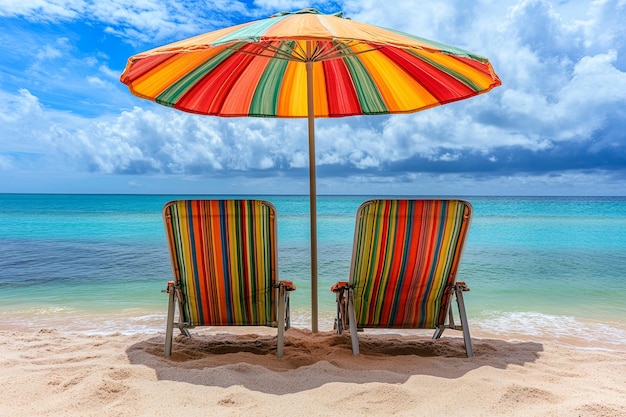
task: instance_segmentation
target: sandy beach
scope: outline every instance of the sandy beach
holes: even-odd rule
[[[304,329],[289,329],[286,334],[285,357],[279,360],[275,355],[275,329],[249,328],[207,328],[194,330],[193,339],[176,336],[173,354],[169,359],[162,356],[164,334],[140,335],[91,335],[46,329],[35,331],[0,330],[1,368],[0,415],[7,416],[274,416],[362,416],[366,415],[423,416],[431,415],[460,416],[626,416],[626,349],[581,347],[558,342],[474,337],[475,358],[466,358],[461,338],[454,331],[435,342],[423,331],[398,334],[366,332],[360,335],[362,355],[352,356],[348,334],[336,335],[328,331],[314,334]]]

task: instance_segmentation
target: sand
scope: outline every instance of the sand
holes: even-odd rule
[[[348,334],[336,335],[331,332],[312,333],[304,329],[287,330],[284,359],[275,358],[275,329],[247,328],[208,328],[195,331],[192,339],[176,336],[172,357],[163,357],[163,334],[139,335],[96,335],[64,333],[51,329],[35,331],[0,330],[0,416],[396,416],[626,416],[626,349],[581,347],[559,342],[473,337],[475,358],[466,358],[462,340],[454,330],[435,342],[422,332],[408,332],[404,335],[366,332],[360,335],[362,355],[352,356]]]

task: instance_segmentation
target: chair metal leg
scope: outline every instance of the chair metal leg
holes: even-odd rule
[[[437,327],[433,336],[432,339],[439,339],[443,333],[446,328],[456,329],[453,312],[451,298],[450,298],[447,304],[448,322],[446,326],[445,322]],[[454,293],[454,287],[451,291],[451,297]]]
[[[164,352],[165,356],[171,356],[172,346],[173,333],[175,310],[176,301],[175,298],[175,288],[173,282],[169,282],[168,285],[167,292],[169,297],[166,330]]]
[[[277,325],[278,330],[277,341],[277,358],[283,358],[284,342],[285,322],[286,318],[286,314],[285,295],[286,291],[284,286],[280,285],[278,289],[278,302]]]
[[[433,336],[432,339],[439,339],[445,329],[445,325],[442,325],[437,327]]]
[[[462,293],[465,286],[463,286],[456,284],[455,289],[456,297],[457,301],[463,334],[465,347],[467,355],[467,357],[473,357],[474,355],[467,317],[465,309],[463,297]]]
[[[354,356],[359,354],[359,344],[357,332],[357,326],[355,313],[353,301],[353,291],[351,287],[348,291],[348,304],[347,308],[348,308],[349,323],[351,338],[351,342]]]
[[[335,329],[337,334],[341,334],[343,330],[342,321],[343,321],[342,310],[342,306],[344,294],[344,290],[336,292],[336,316],[334,325],[334,329]]]
[[[286,290],[285,291],[285,316],[286,314],[285,323],[285,330],[287,330],[291,328],[290,319],[290,292]]]

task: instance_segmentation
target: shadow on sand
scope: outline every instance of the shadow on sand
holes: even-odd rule
[[[337,382],[362,384],[375,382],[388,383],[404,383],[413,375],[425,375],[442,378],[454,379],[481,367],[505,368],[512,365],[522,366],[535,361],[543,350],[543,344],[532,342],[514,342],[492,339],[473,339],[475,358],[466,358],[462,338],[445,336],[436,341],[422,335],[360,334],[361,355],[352,356],[349,334],[337,335],[332,332],[313,333],[303,329],[291,329],[286,332],[284,358],[276,358],[276,338],[271,335],[219,333],[195,334],[191,339],[181,336],[175,338],[172,356],[166,359],[163,354],[164,336],[153,337],[130,346],[126,352],[132,364],[141,364],[154,369],[159,379],[209,386],[224,387],[239,385],[255,391],[277,395],[299,392],[316,388],[328,383]]]

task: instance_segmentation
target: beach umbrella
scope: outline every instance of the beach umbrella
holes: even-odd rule
[[[312,8],[295,12],[283,12],[268,18],[218,30],[159,47],[130,57],[120,80],[129,87],[132,94],[189,113],[230,117],[267,117],[308,118],[310,188],[311,290],[312,332],[317,332],[317,266],[316,181],[314,118],[409,113],[468,98],[489,91],[501,83],[487,59],[471,52],[404,33],[358,22],[343,17],[342,13],[325,15]]]

